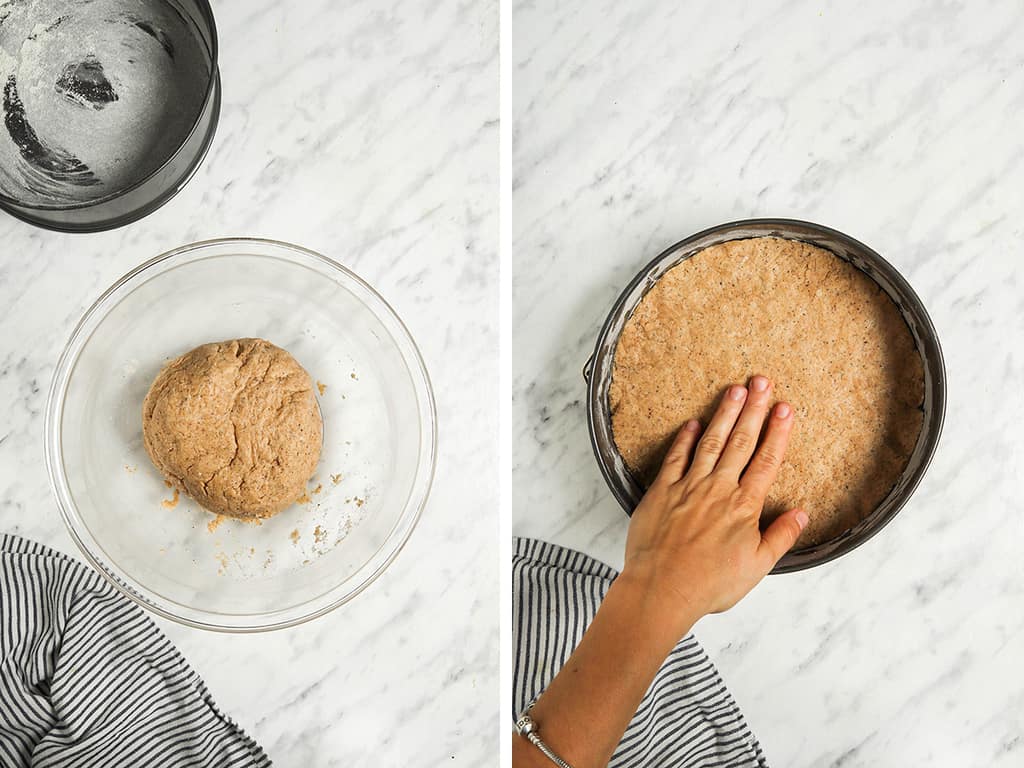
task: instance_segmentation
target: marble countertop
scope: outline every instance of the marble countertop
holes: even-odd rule
[[[43,411],[54,365],[76,321],[100,293],[130,268],[168,249],[201,239],[228,236],[270,237],[310,247],[354,269],[390,301],[415,336],[431,372],[438,402],[440,457],[431,499],[405,551],[365,593],[326,617],[290,630],[249,636],[218,635],[157,621],[202,675],[219,704],[260,743],[278,766],[421,765],[486,765],[498,747],[496,720],[498,640],[496,531],[497,319],[492,309],[497,299],[497,11],[494,2],[284,3],[228,0],[213,3],[220,33],[224,101],[220,127],[209,157],[184,192],[144,221],[104,235],[69,236],[42,231],[0,213],[0,397],[7,405],[0,427],[0,529],[34,539],[77,556],[51,495],[43,458]]]
[[[1024,568],[1022,564],[1024,439],[1016,407],[1024,378],[1024,262],[1020,259],[1024,120],[1024,6],[995,0],[956,4],[790,0],[594,3],[572,0],[555,5],[512,0],[510,57],[514,176],[511,227],[513,296],[513,531],[578,548],[620,566],[627,521],[600,477],[587,436],[582,369],[610,306],[629,278],[664,248],[691,233],[728,220],[762,216],[805,218],[842,230],[874,247],[904,274],[927,305],[942,340],[948,372],[948,404],[943,438],[930,469],[912,500],[881,535],[839,561],[807,572],[770,578],[732,612],[700,621],[695,632],[714,658],[774,766],[863,768],[883,766],[1018,766],[1024,763]]]

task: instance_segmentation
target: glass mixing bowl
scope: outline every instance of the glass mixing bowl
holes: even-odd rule
[[[231,632],[259,631],[293,625],[326,613],[361,592],[392,562],[410,535],[425,503],[434,471],[436,447],[435,410],[429,378],[414,341],[392,308],[358,276],[323,256],[290,244],[239,238],[192,244],[155,258],[123,277],[92,306],[75,330],[57,366],[46,414],[46,455],[49,474],[65,522],[84,555],[123,593],[159,614],[191,626]],[[150,385],[164,363],[205,342],[259,336],[291,352],[317,383],[325,430],[321,462],[305,496],[291,508],[259,524],[214,517],[184,495],[175,496],[149,459],[142,442],[141,406]]]

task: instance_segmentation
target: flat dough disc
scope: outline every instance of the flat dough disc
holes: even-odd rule
[[[803,242],[774,238],[755,238],[728,242],[705,249],[666,273],[640,302],[621,334],[615,354],[610,396],[614,440],[629,469],[646,485],[653,479],[674,433],[690,418],[699,418],[706,426],[725,387],[761,373],[774,381],[774,398],[792,403],[797,418],[785,462],[766,502],[763,522],[799,505],[811,519],[800,540],[801,547],[821,543],[845,531],[867,516],[889,493],[905,469],[923,425],[923,366],[910,332],[893,302],[868,276],[830,252]]]

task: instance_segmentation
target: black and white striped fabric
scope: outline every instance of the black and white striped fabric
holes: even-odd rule
[[[768,768],[760,747],[710,660],[691,634],[682,640],[665,661],[624,735],[609,765],[613,768],[713,768]],[[517,538],[514,544],[513,582],[514,714],[522,712],[545,689],[578,645],[617,573],[613,569],[581,553],[534,540]]]
[[[96,572],[56,552],[14,536],[0,535],[0,764],[5,768],[186,768],[261,768],[272,765],[261,749],[230,720],[219,712],[199,677],[143,611],[114,590]]]

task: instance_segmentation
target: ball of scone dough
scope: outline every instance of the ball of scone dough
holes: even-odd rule
[[[242,518],[267,518],[285,509],[305,494],[305,486],[317,467],[322,444],[322,421],[310,376],[289,353],[262,339],[241,339],[203,345],[168,363],[153,382],[143,405],[143,432],[145,447],[152,461],[170,482],[213,513]]]

